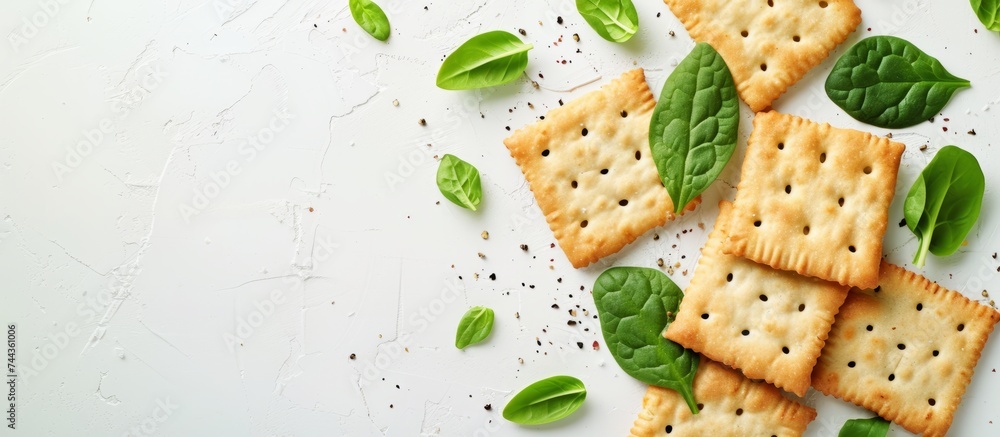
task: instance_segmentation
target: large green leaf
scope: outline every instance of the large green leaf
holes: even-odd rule
[[[885,128],[900,128],[912,126],[924,121],[937,114],[947,103],[957,90],[970,86],[970,82],[950,74],[938,60],[928,55],[909,42],[900,38],[888,36],[875,36],[864,39],[853,46],[836,62],[825,84],[826,91],[831,100],[858,121]]]
[[[663,337],[665,331],[674,318],[683,296],[682,291],[663,273],[653,269],[634,267],[613,267],[603,272],[596,281],[593,293],[607,347],[619,366],[629,375],[645,383],[675,390],[682,395],[692,412],[697,414],[698,410],[692,387],[699,361],[697,354]]]
[[[661,179],[672,199],[675,212],[681,213],[689,203],[700,194],[716,179],[730,159],[736,147],[739,124],[739,105],[736,89],[729,69],[722,57],[708,43],[699,43],[668,77],[652,115],[649,133],[651,151]]]
[[[928,252],[938,256],[946,256],[955,252],[963,243],[979,216],[985,189],[985,178],[977,159],[970,153],[956,146],[946,146],[939,151],[919,176],[910,190],[904,202],[904,216],[908,227],[918,238],[920,245],[913,262],[918,266],[923,266]]]

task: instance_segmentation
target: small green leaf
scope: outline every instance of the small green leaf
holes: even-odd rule
[[[450,154],[445,154],[441,160],[436,177],[438,187],[442,194],[450,201],[460,206],[475,211],[482,198],[482,191],[479,171],[474,166]]]
[[[972,7],[979,19],[987,29],[1000,32],[1000,0],[971,0],[970,2]]]
[[[464,43],[445,59],[439,70],[436,82],[438,87],[449,90],[459,90],[480,88],[500,85],[513,81],[523,73],[527,65],[527,51],[534,47],[530,44],[525,44],[513,34],[503,31],[491,31],[476,36]]]
[[[708,43],[699,43],[668,77],[652,115],[649,132],[649,141],[653,158],[661,179],[673,202],[675,212],[679,214],[718,177],[730,159],[736,147],[739,124],[739,106],[736,89],[729,69],[722,57]]]
[[[609,41],[621,43],[627,41],[638,31],[639,21],[637,11],[631,0],[576,0],[576,5],[579,12],[591,27],[603,38]]]
[[[349,6],[352,16],[358,25],[373,37],[381,41],[386,41],[390,34],[390,25],[387,17],[381,8],[376,4],[370,0],[349,0]]]
[[[980,214],[985,188],[985,178],[977,159],[970,153],[958,147],[950,145],[940,149],[912,186],[904,202],[904,216],[908,227],[918,238],[920,245],[913,262],[919,267],[923,266],[928,252],[938,256],[946,256],[952,254],[961,246]]]
[[[511,399],[503,410],[503,417],[509,421],[520,424],[529,425],[535,425],[549,423],[567,417],[579,408],[583,403],[586,397],[586,389],[583,383],[579,379],[569,376],[554,376],[536,382],[524,388]]]
[[[826,81],[825,88],[830,99],[856,120],[884,128],[901,128],[916,125],[937,114],[947,103],[957,90],[970,86],[970,82],[950,74],[938,60],[928,55],[906,40],[890,36],[874,36],[862,40],[849,49],[838,59]]]
[[[845,422],[837,437],[885,437],[889,429],[890,423],[879,417],[874,417],[869,419],[851,419]]]
[[[489,308],[479,306],[469,309],[463,316],[459,323],[456,336],[455,345],[458,349],[463,349],[470,345],[478,343],[486,339],[492,331],[494,320],[494,311]]]
[[[593,293],[601,324],[603,336],[610,352],[622,369],[631,376],[645,383],[671,389],[680,393],[694,414],[699,413],[693,392],[693,380],[697,371],[699,355],[663,337],[663,333],[672,321],[683,297],[682,291],[664,274],[657,270],[635,267],[613,267],[603,272],[596,281]]]

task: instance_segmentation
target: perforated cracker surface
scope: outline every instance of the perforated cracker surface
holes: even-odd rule
[[[912,432],[929,436],[944,436],[953,421],[954,415],[987,339],[1000,317],[997,311],[969,300],[959,293],[941,287],[916,274],[894,265],[883,263],[878,287],[868,290],[852,289],[837,318],[813,375],[813,386],[818,390],[864,407]]]
[[[889,207],[893,197],[903,145],[865,132],[836,128],[797,117],[770,111],[755,116],[732,215],[727,228],[728,240],[723,249],[726,253],[743,257],[777,268],[857,287],[872,287],[877,283],[883,238],[887,225]]]
[[[665,0],[665,2],[685,26],[694,40],[709,43],[723,56],[733,75],[740,96],[755,112],[763,110],[820,62],[857,27],[861,19],[861,11],[849,0]]]
[[[834,317],[847,295],[848,287],[786,271],[779,270],[739,257],[722,253],[725,236],[724,227],[731,213],[731,204],[721,201],[719,218],[704,248],[675,320],[670,325],[666,333],[667,338],[710,358],[738,369],[751,379],[761,379],[803,397],[810,385],[811,373],[833,323]]]
[[[629,434],[634,437],[707,436],[740,435],[749,436],[799,436],[816,416],[816,410],[784,397],[779,390],[768,384],[749,380],[738,372],[702,357],[694,382],[694,395],[702,407],[698,415],[693,415],[682,397],[674,391],[654,386],[649,387],[643,400],[643,407]]]
[[[503,142],[520,167],[556,239],[574,267],[583,267],[619,250],[647,231],[674,218],[672,201],[661,183],[651,155],[648,137],[650,118],[655,102],[641,69],[628,72],[601,88],[550,111],[543,120],[517,131]],[[700,200],[695,200],[688,207],[693,208]]]

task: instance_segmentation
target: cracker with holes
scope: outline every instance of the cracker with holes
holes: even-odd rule
[[[672,201],[660,181],[649,147],[648,132],[651,115],[655,102],[641,68],[628,72],[604,86],[546,114],[544,120],[519,130],[503,141],[522,171],[556,239],[574,267],[584,267],[605,256],[615,253],[647,231],[674,218]],[[695,200],[688,207],[693,208],[701,200]]]
[[[969,300],[960,293],[943,288],[923,277],[891,264],[883,263],[877,288],[867,290],[853,289],[842,307],[813,375],[813,387],[822,392],[862,406],[914,433],[930,436],[944,436],[952,422],[955,411],[966,388],[989,335],[1000,318],[998,311]]]
[[[731,70],[739,94],[755,113],[763,110],[814,67],[821,63],[837,45],[844,41],[860,22],[862,13],[850,0],[664,0],[674,14],[678,17],[694,40],[711,44],[723,57]]]
[[[882,252],[882,242],[888,220],[888,210],[894,194],[897,173],[904,145],[864,132],[839,128],[772,111],[756,114],[745,158],[733,210],[727,227],[728,239],[724,249],[726,253],[744,257],[769,266],[847,285],[865,288],[876,285]]]
[[[654,386],[649,387],[643,400],[642,409],[630,432],[632,437],[722,435],[768,436],[799,436],[816,416],[814,409],[784,397],[778,389],[766,383],[751,381],[738,372],[702,357],[694,382],[694,393],[700,407],[700,412],[694,416],[681,396],[674,391]]]
[[[675,320],[670,324],[665,337],[710,358],[738,369],[751,379],[761,379],[803,397],[810,385],[810,375],[826,339],[837,312],[847,295],[848,287],[786,271],[779,270],[722,252],[725,236],[724,227],[731,212],[731,204],[720,201],[720,214],[704,248]]]

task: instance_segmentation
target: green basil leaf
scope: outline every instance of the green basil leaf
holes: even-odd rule
[[[386,41],[390,34],[390,25],[387,17],[381,8],[376,4],[370,0],[349,0],[349,6],[352,16],[358,25],[373,37],[381,41]]]
[[[682,291],[663,273],[653,269],[634,267],[613,267],[603,272],[596,281],[593,293],[607,347],[619,366],[629,375],[645,383],[675,390],[682,395],[692,412],[697,414],[698,410],[692,387],[699,361],[699,355],[663,337],[663,333],[673,320],[683,297]]]
[[[851,419],[845,422],[837,437],[885,437],[889,429],[890,423],[879,417],[874,417],[869,419]]]
[[[535,425],[549,423],[567,417],[579,408],[583,403],[586,397],[586,389],[583,383],[579,379],[569,376],[554,376],[536,382],[524,388],[511,399],[503,410],[503,417],[511,422],[528,425]]]
[[[637,11],[631,0],[576,0],[576,5],[579,12],[591,27],[604,39],[614,42],[624,42],[630,39],[638,30],[639,23]]]
[[[465,313],[459,323],[456,335],[455,346],[459,349],[463,349],[470,345],[478,343],[486,339],[492,331],[494,320],[494,311],[489,308],[478,306],[470,309]]]
[[[708,43],[699,43],[668,77],[652,115],[650,124],[649,139],[652,155],[661,179],[673,201],[676,214],[682,213],[687,205],[700,194],[716,179],[730,159],[736,147],[739,124],[739,105],[735,86],[729,69],[722,57]]]
[[[957,90],[970,86],[970,82],[950,74],[938,60],[928,55],[908,41],[893,36],[873,36],[860,41],[844,53],[836,63],[826,81],[825,89],[831,100],[856,120],[883,128],[901,128],[916,125],[937,114],[947,103]]]
[[[476,36],[464,43],[445,59],[439,70],[437,77],[437,87],[449,90],[459,90],[480,88],[500,85],[513,81],[523,73],[527,65],[527,51],[534,47],[530,44],[526,44],[514,35],[505,31],[491,31]]]
[[[1000,0],[971,0],[970,4],[981,22],[985,25],[987,29],[994,31],[1000,31]]]
[[[439,190],[450,201],[465,208],[475,211],[482,198],[482,191],[479,171],[474,166],[450,154],[445,154],[441,160],[436,177]]]
[[[904,202],[904,216],[908,227],[918,238],[920,245],[913,262],[920,268],[924,265],[928,251],[938,256],[946,256],[952,254],[961,246],[980,214],[985,187],[985,178],[977,159],[970,153],[958,147],[949,145],[940,149],[912,186]]]

